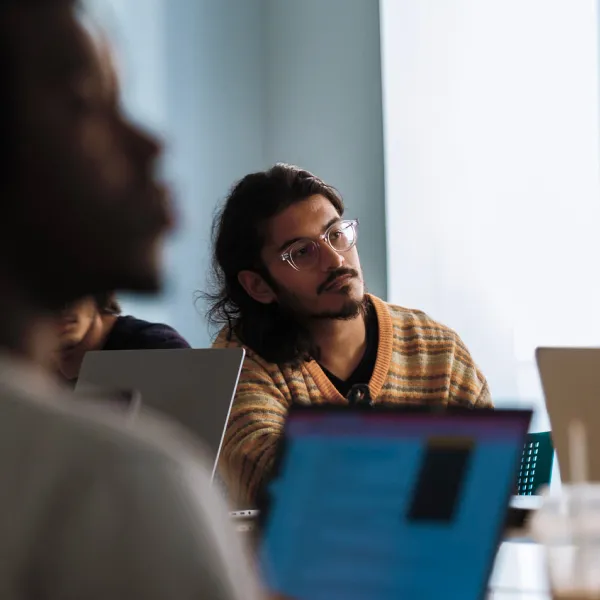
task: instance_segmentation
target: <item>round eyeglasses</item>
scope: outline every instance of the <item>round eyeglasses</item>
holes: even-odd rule
[[[320,242],[324,242],[337,253],[343,253],[348,251],[355,246],[357,240],[358,226],[359,222],[356,220],[345,220],[337,222],[332,225],[316,240],[312,239],[302,239],[297,241],[290,245],[286,251],[281,255],[281,259],[288,262],[295,270],[305,270],[313,268],[319,263],[320,257]]]

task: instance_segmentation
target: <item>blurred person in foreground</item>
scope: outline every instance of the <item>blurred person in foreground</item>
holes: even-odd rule
[[[190,347],[187,341],[170,326],[159,323],[153,323],[130,316],[121,314],[121,307],[114,292],[90,295],[71,303],[61,310],[57,320],[59,347],[54,356],[57,369],[61,377],[72,385],[76,383],[85,354],[90,351],[173,349],[186,349]]]
[[[260,594],[223,508],[210,488],[210,476],[203,459],[179,428],[144,417],[134,425],[93,404],[74,400],[47,372],[47,361],[55,340],[54,314],[64,305],[86,295],[114,288],[153,293],[160,285],[160,258],[163,238],[172,225],[167,201],[153,173],[161,151],[159,144],[130,123],[121,112],[115,78],[106,51],[77,20],[74,3],[67,0],[5,0],[0,3],[0,119],[4,149],[1,178],[3,205],[0,233],[0,527],[0,597],[4,599],[88,600],[255,599]]]
[[[249,507],[255,505],[257,495],[270,474],[276,449],[290,405],[367,403],[395,405],[406,404],[477,407],[492,407],[488,385],[458,334],[419,311],[391,305],[366,292],[357,248],[358,222],[344,217],[344,206],[340,193],[319,178],[300,168],[280,164],[265,172],[247,175],[234,187],[214,225],[214,275],[216,288],[210,300],[209,319],[222,328],[214,345],[218,347],[244,346],[247,352],[225,436],[221,463],[230,478],[231,493],[237,505]]]

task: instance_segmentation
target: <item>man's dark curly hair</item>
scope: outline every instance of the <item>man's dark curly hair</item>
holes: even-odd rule
[[[17,89],[19,73],[18,59],[13,47],[14,33],[12,26],[12,15],[18,10],[25,14],[38,8],[53,7],[66,7],[75,10],[82,6],[78,0],[0,0],[0,146],[4,149],[0,176],[4,177],[11,174],[15,165],[16,155],[14,150],[17,146],[20,104],[17,98]]]
[[[275,285],[266,267],[261,260],[261,251],[265,242],[266,222],[292,205],[319,194],[327,198],[341,216],[344,211],[343,199],[336,190],[308,171],[285,164],[278,164],[266,171],[249,174],[235,185],[213,223],[212,292],[203,295],[209,305],[207,316],[212,325],[226,327],[229,335],[235,334],[240,341],[266,360],[279,364],[309,358],[313,353],[308,333],[296,319],[275,303],[266,305],[258,302],[249,296],[238,280],[238,274],[245,270],[253,270],[261,274],[266,281]]]

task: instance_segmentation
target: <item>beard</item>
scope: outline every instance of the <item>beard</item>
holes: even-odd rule
[[[261,274],[276,295],[276,299],[268,304],[255,303],[257,307],[254,314],[242,315],[236,326],[236,333],[242,341],[269,362],[278,363],[318,360],[320,349],[314,345],[312,331],[335,321],[348,321],[365,316],[370,309],[370,302],[365,293],[361,272],[356,275],[361,284],[355,290],[356,280],[336,288],[335,292],[329,291],[328,295],[338,300],[332,307],[330,303],[320,306],[319,297],[324,291],[315,290],[314,295],[300,294],[280,285],[265,268]]]
[[[347,298],[342,306],[338,309],[334,311],[325,311],[309,315],[314,320],[352,320],[362,315],[364,316],[366,308],[366,297],[364,296],[360,299]]]
[[[319,320],[351,320],[365,314],[367,306],[367,302],[366,295],[363,293],[361,298],[353,298],[350,296],[351,286],[349,285],[339,289],[336,293],[339,297],[344,297],[343,303],[333,311],[332,309],[320,311],[309,310],[296,294],[281,288],[277,288],[277,295],[278,299],[277,303],[279,311],[296,321],[305,322]]]

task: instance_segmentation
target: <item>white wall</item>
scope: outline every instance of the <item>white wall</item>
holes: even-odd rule
[[[422,309],[459,331],[487,375],[495,397],[542,401],[533,359],[534,348],[541,344],[598,344],[600,340],[600,287],[597,276],[597,233],[600,222],[598,112],[598,24],[595,0],[452,0],[381,0],[389,300]],[[544,411],[540,411],[539,428],[547,428]]]

